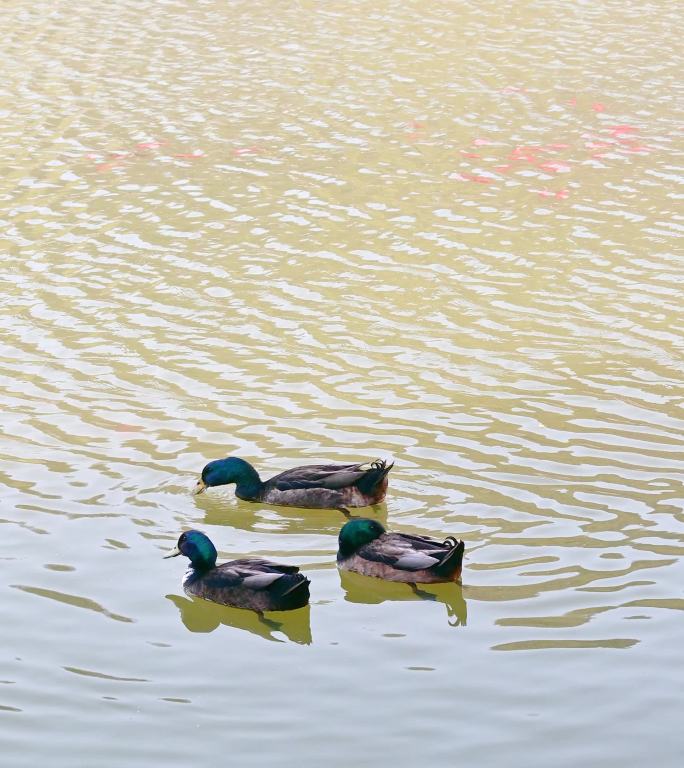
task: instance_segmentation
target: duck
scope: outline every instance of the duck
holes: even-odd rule
[[[237,457],[228,457],[209,462],[203,469],[193,493],[200,494],[210,487],[232,484],[236,484],[235,493],[239,499],[254,502],[263,502],[279,506],[293,506],[305,508],[333,508],[348,513],[347,507],[364,507],[379,503],[385,498],[388,481],[388,474],[394,465],[380,458],[366,463],[338,465],[306,465],[287,470],[263,482],[257,471],[249,462]]]
[[[185,593],[227,606],[252,610],[260,614],[266,611],[287,611],[307,606],[310,595],[309,588],[310,580],[300,573],[297,566],[278,564],[261,558],[247,558],[235,560],[217,565],[217,550],[207,535],[197,530],[188,530],[181,534],[175,547],[165,555],[164,559],[183,555],[189,558],[190,563],[182,582]]]
[[[340,529],[337,559],[338,568],[385,580],[412,584],[450,582],[460,579],[465,543],[449,536],[443,542],[429,537],[387,531],[383,525],[376,520],[358,517],[350,520]]]

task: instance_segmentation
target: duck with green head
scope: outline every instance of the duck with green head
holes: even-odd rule
[[[337,563],[339,568],[386,580],[410,583],[433,583],[454,581],[460,579],[465,544],[450,536],[442,542],[428,537],[387,531],[378,521],[365,518],[354,518],[345,524],[340,531]]]
[[[229,457],[210,462],[203,468],[201,476],[194,489],[195,494],[202,493],[206,488],[234,483],[236,496],[244,500],[286,506],[341,509],[368,506],[381,502],[385,497],[388,481],[387,476],[393,465],[379,459],[366,463],[343,465],[309,465],[287,470],[263,482],[257,471],[245,460],[235,457]]]
[[[240,559],[216,565],[217,551],[210,539],[201,531],[191,530],[181,534],[176,547],[164,557],[168,558],[183,555],[189,558],[190,564],[183,579],[183,589],[188,594],[233,607],[249,609],[259,612],[291,610],[305,606],[309,599],[309,581],[296,566],[277,564],[264,559],[254,558]]]

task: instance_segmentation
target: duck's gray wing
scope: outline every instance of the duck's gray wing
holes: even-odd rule
[[[271,486],[280,491],[313,488],[326,488],[332,490],[337,490],[354,485],[362,478],[367,470],[365,464],[354,464],[350,465],[313,465],[291,469],[284,472],[267,481],[267,485]]]
[[[314,488],[325,488],[331,490],[338,490],[357,485],[365,480],[371,487],[381,480],[393,466],[381,458],[370,462],[344,465],[309,465],[288,470],[268,480],[265,485],[275,488],[280,491]]]
[[[279,579],[288,574],[295,574],[300,571],[296,566],[292,566],[274,563],[269,561],[255,558],[248,558],[229,562],[220,565],[204,576],[202,580],[207,587],[214,588],[244,586],[255,590],[266,589]]]
[[[394,533],[386,533],[360,549],[359,554],[365,559],[385,564],[400,570],[415,571],[427,569],[439,564],[448,549],[434,540],[430,549],[416,547],[415,537]]]
[[[234,560],[217,567],[222,570],[226,566],[248,574],[255,572],[277,572],[283,574],[291,574],[298,573],[299,569],[297,566],[277,563],[263,558],[252,557]]]

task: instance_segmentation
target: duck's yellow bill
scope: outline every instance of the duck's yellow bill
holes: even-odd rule
[[[165,555],[164,554],[163,559],[166,559],[177,556],[181,554],[182,554],[177,545],[172,550]]]
[[[207,486],[206,485],[202,479],[199,479],[192,492],[193,495],[197,495],[202,493],[206,490]]]

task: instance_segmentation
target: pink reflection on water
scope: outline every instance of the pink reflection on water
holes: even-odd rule
[[[259,145],[250,145],[252,146],[240,147],[235,147],[232,151],[234,155],[239,156],[247,155],[262,154],[265,150]]]
[[[560,162],[556,161],[547,161],[537,165],[537,167],[543,170],[551,171],[557,173],[568,172],[571,170],[571,166],[565,163]]]
[[[532,192],[536,191],[540,197],[558,199],[567,199],[569,196],[569,190],[563,189],[555,191],[545,188],[541,190],[531,190]]]
[[[508,139],[480,134],[470,140],[469,146],[460,149],[461,169],[450,174],[449,179],[491,185],[498,181],[497,190],[513,189],[520,181],[525,189],[544,198],[562,201],[570,197],[571,189],[565,188],[554,189],[549,187],[533,188],[524,183],[525,178],[549,179],[550,175],[571,174],[584,176],[609,168],[609,161],[616,163],[629,161],[630,156],[645,156],[657,148],[645,142],[639,135],[639,127],[628,122],[604,125],[602,115],[610,110],[607,102],[592,100],[588,95],[571,96],[562,103],[578,108],[572,117],[577,124],[566,129],[567,133],[544,143],[535,143],[530,136],[526,144],[520,140],[529,135],[528,131]],[[508,94],[529,92],[523,86],[509,85],[498,92]],[[483,154],[472,150],[480,147],[493,147]],[[570,187],[578,186],[576,180]],[[505,182],[511,178],[515,183]],[[540,138],[543,129],[539,128]]]
[[[618,125],[612,127],[608,129],[610,133],[614,136],[618,137],[624,134],[638,133],[638,129],[636,127],[629,125]]]
[[[493,178],[478,174],[463,172],[456,172],[449,175],[449,178],[461,181],[468,181],[483,184],[491,184],[495,181]]]
[[[156,150],[169,143],[163,140],[150,139],[132,144],[130,149],[102,150],[98,152],[87,152],[84,158],[94,162],[96,172],[104,173],[131,165],[142,160],[150,161],[160,157],[160,153],[153,153],[152,150]],[[180,152],[169,156],[187,159],[198,159],[206,156],[202,150],[197,149],[192,152]]]

